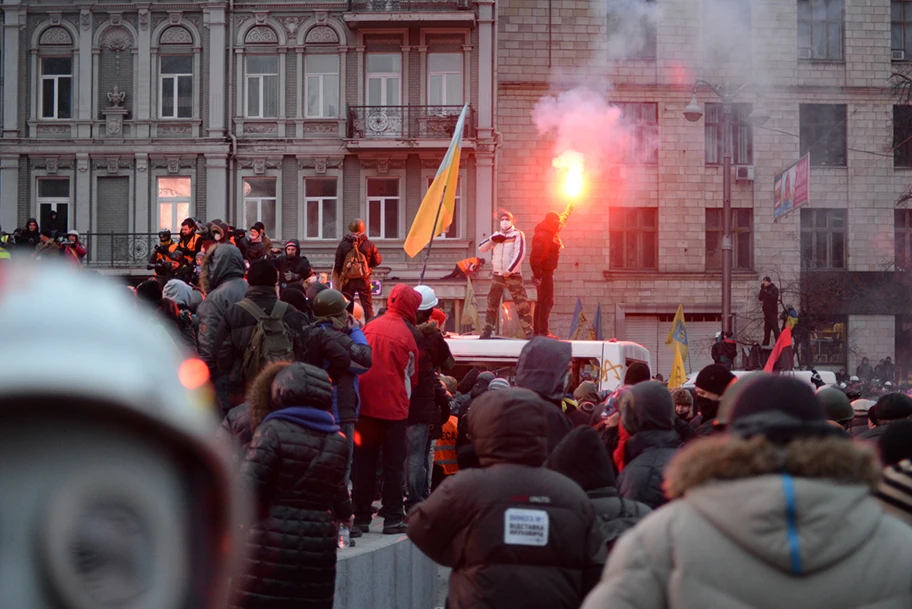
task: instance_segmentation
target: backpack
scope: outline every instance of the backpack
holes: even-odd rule
[[[246,380],[251,381],[262,369],[268,363],[278,361],[294,361],[294,348],[291,330],[283,319],[289,305],[281,301],[276,301],[269,315],[249,298],[244,298],[237,304],[255,318],[256,324],[244,354],[243,365],[243,373]]]
[[[370,275],[370,270],[367,259],[361,251],[359,242],[353,242],[353,246],[351,251],[347,253],[342,266],[341,274],[341,278],[345,281],[358,278],[365,278]]]

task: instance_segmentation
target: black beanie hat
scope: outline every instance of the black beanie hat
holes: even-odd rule
[[[277,282],[278,276],[276,268],[271,261],[265,260],[259,260],[250,265],[247,275],[247,279],[250,286],[274,286]]]
[[[885,467],[897,464],[901,461],[908,459],[912,459],[912,421],[898,421],[887,426],[884,432],[881,436],[878,442],[878,446],[882,462]]]
[[[875,406],[875,411],[878,421],[885,421],[905,419],[912,416],[912,398],[901,393],[890,393],[880,397]]]
[[[577,427],[561,440],[553,450],[545,465],[547,469],[563,474],[575,482],[585,491],[615,486],[614,466],[605,447],[594,428],[588,427]]]
[[[160,305],[163,295],[162,289],[160,285],[157,281],[150,279],[139,284],[136,289],[136,295],[139,299],[148,303],[156,307]]]
[[[725,391],[728,386],[735,377],[727,368],[717,364],[712,364],[703,368],[699,373],[694,383],[696,387],[717,395],[721,396]]]
[[[648,367],[645,363],[639,362],[633,362],[628,368],[625,373],[623,385],[633,385],[650,380],[650,372]]]
[[[280,296],[280,300],[294,306],[298,311],[303,312],[309,311],[306,297],[303,291],[298,289],[286,288],[281,291]]]

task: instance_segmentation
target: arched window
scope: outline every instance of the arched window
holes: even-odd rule
[[[275,30],[268,26],[261,25],[252,28],[245,34],[245,72],[244,117],[249,118],[278,118],[280,111],[280,84],[281,64],[277,48],[279,40]]]
[[[44,119],[69,119],[73,117],[73,39],[69,31],[62,27],[57,26],[46,29],[39,37],[39,118]]]
[[[195,60],[193,46],[193,35],[184,27],[176,25],[167,28],[161,34],[159,40],[159,85],[158,89],[160,117],[164,119],[179,118],[191,118],[194,113],[194,92]]]
[[[307,50],[304,60],[305,83],[304,100],[304,113],[306,118],[337,118],[339,114],[340,86],[340,58],[338,50],[339,38],[335,30],[328,26],[318,25],[307,31],[304,39]]]

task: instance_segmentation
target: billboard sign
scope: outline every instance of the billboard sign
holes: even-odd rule
[[[795,210],[807,205],[809,201],[809,155],[806,155],[774,177],[774,201],[773,220],[777,221]]]

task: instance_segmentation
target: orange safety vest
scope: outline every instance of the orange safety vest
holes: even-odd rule
[[[437,441],[434,451],[434,463],[442,467],[445,474],[448,475],[454,474],[460,470],[457,463],[456,443],[458,428],[458,420],[456,416],[450,416],[448,420],[442,427],[442,437]]]

